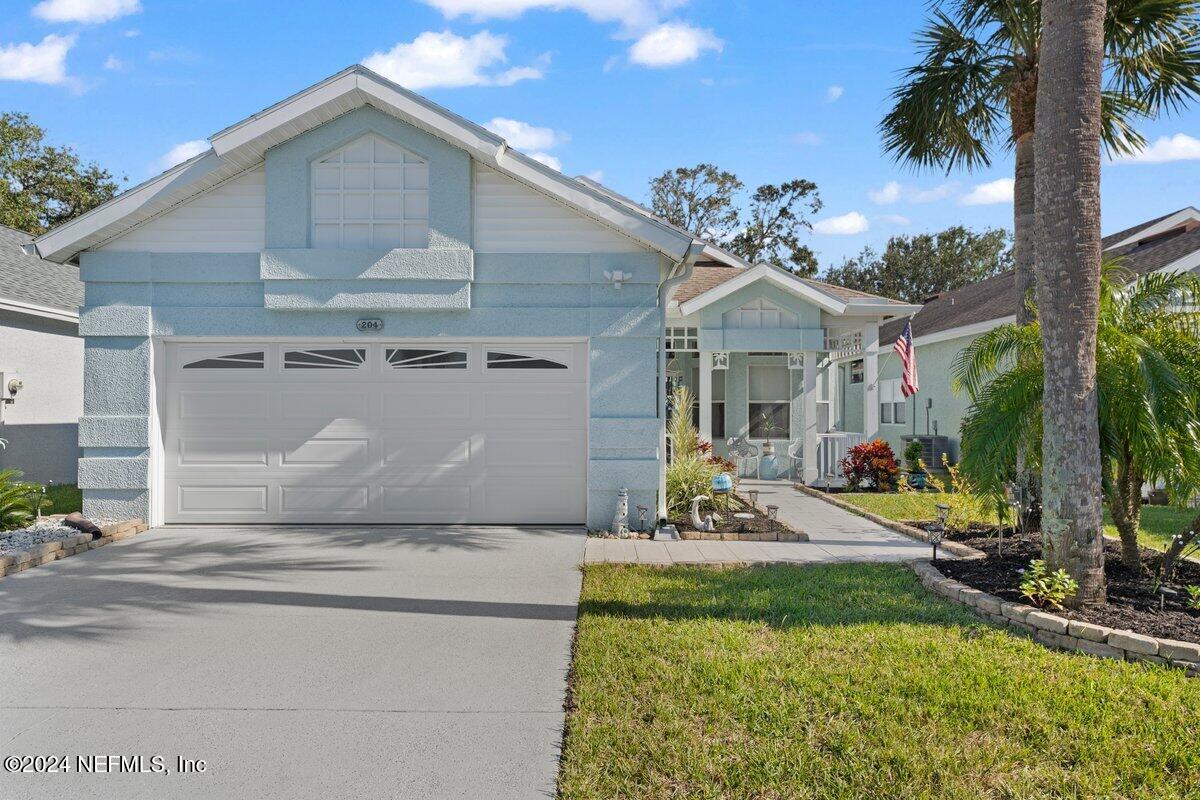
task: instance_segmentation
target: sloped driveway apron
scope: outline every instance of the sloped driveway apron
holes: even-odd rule
[[[563,702],[580,587],[584,532],[573,528],[286,528],[168,528],[0,580],[0,756],[66,756],[69,774],[0,773],[0,798],[529,798],[552,797],[564,717]],[[80,775],[78,757],[105,773]]]

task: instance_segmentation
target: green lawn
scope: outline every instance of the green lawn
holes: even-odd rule
[[[82,491],[75,485],[63,484],[61,485],[50,485],[47,489],[47,496],[52,502],[52,506],[44,510],[43,514],[64,514],[82,510]]]
[[[895,521],[932,520],[937,518],[935,506],[942,496],[934,493],[883,494],[879,493],[842,493],[838,498],[859,508]],[[1163,549],[1173,534],[1182,532],[1195,516],[1195,512],[1164,506],[1143,506],[1140,542],[1145,546]],[[1105,515],[1105,534],[1114,537],[1118,535],[1106,510]],[[995,516],[987,515],[979,521],[995,525]]]
[[[842,565],[744,568],[589,566],[585,573],[572,678],[572,705],[560,778],[560,797],[569,800],[624,798],[847,798],[1175,798],[1200,796],[1200,682],[1164,668],[1058,653],[981,623],[966,611],[926,592],[911,573],[898,565]]]

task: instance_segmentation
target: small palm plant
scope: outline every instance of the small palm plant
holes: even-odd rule
[[[49,501],[45,499],[41,485],[21,482],[22,472],[15,470],[0,470],[0,531],[25,527],[36,517],[38,510],[49,505]]]
[[[1162,481],[1173,500],[1184,505],[1200,490],[1200,403],[1193,388],[1200,385],[1200,315],[1193,304],[1200,295],[1200,279],[1190,273],[1170,274],[1157,273],[1138,278],[1111,262],[1103,268],[1098,326],[1096,387],[1100,435],[1100,453],[1076,453],[1076,457],[1101,459],[1105,499],[1122,540],[1122,562],[1132,570],[1142,571],[1137,537],[1140,526],[1140,490],[1146,482]],[[979,337],[961,353],[952,369],[955,388],[967,392],[972,402],[962,424],[962,467],[986,495],[1000,500],[1005,482],[1014,472],[1019,449],[1035,460],[1042,451],[1043,352],[1037,318],[1025,325],[1003,325]]]

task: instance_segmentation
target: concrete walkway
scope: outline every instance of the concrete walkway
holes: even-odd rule
[[[789,483],[745,479],[739,484],[739,492],[743,494],[752,489],[759,491],[758,506],[779,505],[779,520],[790,527],[808,534],[810,541],[797,543],[767,542],[689,541],[667,542],[589,538],[584,559],[588,563],[612,562],[661,565],[684,564],[865,562],[906,561],[930,557],[930,547],[834,506],[795,490]]]
[[[98,774],[80,774],[73,758],[67,774],[15,774],[0,770],[0,798],[110,798],[114,800],[200,798],[304,799],[389,798],[522,800],[553,796],[564,717],[563,710],[585,535],[581,528],[391,528],[330,526],[305,528],[165,528],[0,580],[0,749],[4,756],[112,756]],[[205,761],[204,770],[179,774],[178,757]],[[167,774],[146,772],[157,755]]]

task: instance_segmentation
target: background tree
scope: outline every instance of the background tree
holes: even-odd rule
[[[44,144],[45,131],[21,113],[0,112],[0,223],[36,235],[77,216],[112,198],[120,188],[111,173],[94,163],[84,163],[71,148]]]
[[[1080,586],[1071,603],[1076,606],[1106,602],[1103,541],[1096,354],[1101,262],[1100,146],[1105,129],[1101,88],[1104,60],[1106,0],[1042,0],[1042,46],[1037,96],[1035,156],[1036,170],[1035,203],[1036,300],[1039,312],[1044,360],[1042,455],[1042,526],[1043,554],[1051,571],[1063,567]]]
[[[1142,571],[1137,539],[1140,527],[1141,489],[1144,483],[1163,481],[1172,500],[1185,507],[1200,486],[1200,406],[1192,388],[1200,384],[1200,315],[1178,299],[1200,297],[1200,278],[1190,273],[1149,275],[1138,280],[1115,265],[1108,265],[1101,282],[1097,336],[1097,413],[1104,496],[1122,540],[1123,561],[1131,570]],[[1041,328],[1037,320],[1026,324],[999,326],[978,338],[960,354],[953,367],[954,388],[966,391],[972,401],[962,426],[962,468],[984,492],[998,498],[1015,467],[1016,454],[1023,448],[1035,457],[1041,453],[1042,409],[1045,374]]]
[[[650,182],[652,210],[662,218],[726,249],[751,263],[770,263],[805,276],[815,275],[818,267],[815,253],[799,240],[803,232],[811,229],[810,215],[817,213],[822,206],[816,184],[803,178],[776,185],[766,184],[758,187],[743,208],[738,207],[743,184],[733,173],[723,171],[711,164],[701,164],[692,167],[670,169]]]
[[[1038,86],[1045,50],[1039,0],[935,0],[927,26],[916,35],[921,61],[905,73],[903,82],[893,92],[894,106],[880,124],[886,152],[917,167],[974,169],[991,165],[995,152],[1015,149],[1014,260],[1018,297],[1025,298],[1033,286],[1034,266],[1033,218],[1036,164],[1034,141],[1037,119]],[[1103,23],[1102,55],[1105,79],[1102,95],[1102,132],[1104,144],[1113,154],[1140,151],[1146,141],[1133,127],[1138,120],[1177,109],[1200,93],[1200,38],[1196,0],[1110,0]],[[1029,321],[1023,302],[1018,302],[1018,322]]]
[[[1012,258],[1008,233],[1001,229],[989,229],[979,233],[962,226],[954,226],[935,234],[910,235],[890,237],[882,256],[868,246],[857,256],[845,260],[840,266],[828,269],[822,276],[824,280],[850,288],[918,304],[933,295],[993,276],[1011,268]]]
[[[736,195],[744,188],[742,182],[732,173],[721,170],[712,164],[702,163],[692,167],[676,167],[651,180],[650,185],[652,210],[659,216],[697,236],[707,239],[723,236],[737,227],[739,214],[735,204]]]

